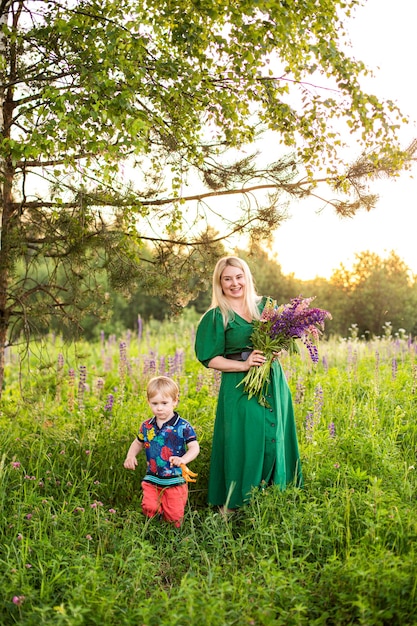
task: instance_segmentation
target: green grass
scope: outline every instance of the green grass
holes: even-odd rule
[[[80,344],[72,349],[51,338],[47,345],[33,346],[29,361],[21,363],[18,351],[9,353],[5,388],[0,413],[0,500],[0,624],[47,625],[223,626],[316,625],[417,625],[417,523],[416,480],[417,423],[416,419],[417,355],[415,344],[387,337],[364,343],[355,340],[326,342],[319,348],[323,360],[314,368],[304,355],[282,360],[294,397],[305,484],[304,489],[254,491],[250,505],[226,520],[206,503],[209,460],[218,379],[196,362],[192,351],[193,331],[191,323],[151,324],[141,339],[126,335],[127,362],[120,362],[119,339],[111,338],[100,344]],[[142,456],[136,473],[123,470],[123,460],[139,424],[149,414],[143,391],[150,374],[170,372],[181,385],[180,413],[194,424],[200,437],[201,453],[191,466],[199,474],[197,483],[192,485],[183,528],[178,530],[155,520],[145,520],[140,511],[140,481],[146,465]],[[86,389],[79,391],[80,366],[86,366]],[[113,397],[112,411],[105,409],[110,393]],[[57,367],[59,353],[65,358],[62,369]]]

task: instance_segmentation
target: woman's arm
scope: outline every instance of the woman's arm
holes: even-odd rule
[[[231,359],[228,359],[222,356],[213,357],[209,362],[207,367],[218,370],[222,372],[246,372],[253,366],[257,367],[261,365],[265,362],[265,358],[261,350],[253,350],[246,361],[239,361]]]

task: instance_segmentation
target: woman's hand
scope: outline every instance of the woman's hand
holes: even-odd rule
[[[245,369],[249,370],[252,366],[258,367],[264,364],[266,360],[266,358],[261,350],[253,350],[246,361],[245,360],[245,364],[247,364],[247,368]]]
[[[212,357],[208,364],[209,367],[222,372],[247,372],[252,366],[259,367],[265,363],[266,359],[261,350],[253,350],[245,361],[241,360],[228,359],[228,358],[221,356]]]

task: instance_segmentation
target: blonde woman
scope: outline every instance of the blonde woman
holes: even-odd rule
[[[263,485],[274,484],[283,489],[290,483],[301,486],[302,478],[292,399],[279,359],[274,360],[268,392],[269,408],[262,407],[254,396],[249,400],[240,383],[250,367],[259,367],[265,360],[262,351],[251,349],[250,338],[253,328],[253,321],[259,319],[267,298],[257,295],[251,273],[247,263],[238,257],[229,256],[220,259],[214,268],[211,306],[201,319],[197,329],[195,347],[197,359],[206,367],[219,370],[222,374],[217,407],[212,446],[208,496],[209,504],[220,507],[223,512],[241,507],[249,500],[253,489]]]

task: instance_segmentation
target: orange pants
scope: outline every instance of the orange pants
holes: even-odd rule
[[[184,516],[184,511],[188,496],[188,484],[183,484],[167,487],[163,487],[146,481],[142,481],[143,496],[142,505],[142,510],[145,516],[152,518],[156,515],[161,514],[164,520],[173,523],[176,527],[180,527]]]

